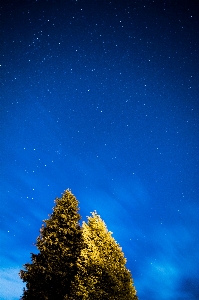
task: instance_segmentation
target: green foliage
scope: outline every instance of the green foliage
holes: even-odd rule
[[[24,270],[20,270],[20,276],[26,284],[26,288],[23,293],[22,300],[28,299],[47,300],[97,300],[137,300],[136,292],[130,272],[125,266],[126,260],[121,248],[117,243],[108,230],[104,222],[95,211],[89,218],[87,223],[83,222],[82,227],[79,226],[80,217],[78,210],[78,202],[74,195],[67,189],[61,198],[55,199],[56,204],[49,219],[45,220],[36,243],[39,253],[37,254],[31,254],[32,263],[28,263],[24,265]]]
[[[26,288],[21,299],[33,299],[42,300],[46,299],[50,300],[59,299],[63,299],[65,295],[70,293],[70,289],[71,283],[77,271],[77,266],[76,262],[78,257],[79,257],[82,245],[82,231],[79,224],[80,216],[78,213],[78,202],[73,194],[68,190],[66,190],[62,197],[55,200],[56,204],[50,217],[48,220],[44,220],[45,226],[43,223],[36,245],[40,252],[37,254],[32,254],[32,264],[28,263],[24,265],[25,270],[20,270],[20,276],[25,283],[26,281]]]

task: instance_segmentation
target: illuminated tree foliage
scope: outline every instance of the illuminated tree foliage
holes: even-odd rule
[[[55,200],[56,204],[49,219],[45,220],[36,243],[39,253],[37,254],[31,254],[32,263],[28,263],[24,265],[24,270],[20,270],[20,277],[26,284],[21,300],[29,299],[46,300],[117,300],[137,300],[136,292],[130,271],[125,267],[126,261],[121,248],[114,239],[111,232],[108,231],[104,222],[96,212],[92,213],[92,216],[88,217],[88,222],[83,222],[82,227],[79,225],[80,217],[78,210],[78,202],[74,195],[67,189],[61,198]]]
[[[138,299],[136,295],[136,291],[133,285],[132,277],[130,271],[125,267],[126,261],[121,248],[112,236],[112,233],[107,228],[104,222],[96,212],[93,212],[91,217],[88,217],[88,223],[83,222],[82,229],[83,227],[83,236],[85,244],[84,250],[83,248],[80,256],[78,259],[78,271],[73,284],[73,291],[74,293],[70,299],[80,299],[84,300],[88,299],[115,300],[134,300]]]
[[[64,299],[64,296],[70,294],[71,283],[77,271],[77,266],[76,261],[79,256],[82,245],[82,237],[81,228],[79,224],[80,216],[78,213],[78,202],[73,194],[68,190],[66,190],[61,198],[57,198],[55,201],[56,205],[53,209],[53,212],[48,220],[44,220],[45,226],[43,223],[36,245],[39,251],[39,254],[32,254],[32,264],[28,263],[24,265],[25,270],[20,270],[20,276],[25,283],[26,281],[26,290],[25,288],[21,299],[53,300]]]

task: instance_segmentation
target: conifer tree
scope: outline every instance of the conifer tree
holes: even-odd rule
[[[53,209],[53,212],[48,220],[44,220],[44,224],[42,226],[39,237],[37,239],[36,245],[39,251],[39,254],[31,254],[32,263],[28,263],[24,265],[25,270],[20,270],[20,276],[25,283],[26,281],[26,289],[24,289],[22,299],[36,300],[59,300],[68,299],[71,289],[71,283],[77,273],[77,267],[76,262],[78,257],[79,257],[82,246],[82,231],[79,224],[80,216],[78,212],[78,202],[74,195],[68,190],[66,190],[61,198],[57,198],[55,201],[56,205]]]
[[[92,300],[96,299],[101,300],[136,300],[137,298],[135,289],[130,271],[125,267],[126,261],[121,248],[112,236],[112,233],[107,228],[104,222],[96,212],[92,212],[92,216],[88,217],[88,223],[83,222],[83,237],[85,245],[81,252],[78,262],[78,272],[72,285],[72,291],[70,300],[78,299],[85,300]]]

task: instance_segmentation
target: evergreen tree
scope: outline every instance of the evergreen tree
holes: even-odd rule
[[[83,222],[83,237],[85,245],[81,252],[78,262],[78,272],[72,285],[72,291],[70,299],[72,300],[76,299],[87,300],[85,299],[94,300],[137,300],[136,291],[133,285],[132,277],[130,271],[125,267],[126,261],[121,248],[112,236],[112,234],[107,228],[104,222],[96,212],[94,212],[91,217],[88,217],[88,223]]]
[[[53,209],[53,212],[48,220],[44,220],[40,233],[36,243],[39,253],[31,255],[32,263],[28,263],[24,265],[25,270],[20,270],[20,276],[25,283],[26,281],[26,290],[25,288],[21,299],[54,300],[62,300],[70,295],[71,287],[71,283],[77,273],[77,266],[76,262],[78,257],[79,257],[82,246],[82,231],[79,224],[80,216],[78,212],[78,202],[74,195],[68,190],[66,190],[61,198],[57,198],[55,201],[56,205]]]

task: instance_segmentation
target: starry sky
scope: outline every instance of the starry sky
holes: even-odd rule
[[[131,270],[139,300],[192,300],[199,299],[198,271],[199,259],[199,243],[198,239],[199,219],[198,151],[199,107],[199,59],[199,6],[196,1],[174,0],[131,0],[64,0],[18,0],[1,2],[0,68],[1,82],[0,100],[1,138],[0,172],[1,176],[0,189],[1,194],[0,215],[0,299],[16,300],[21,296],[24,284],[17,275],[23,264],[30,261],[30,252],[37,252],[34,244],[43,220],[51,213],[55,198],[60,196],[65,189],[70,188],[79,201],[80,211],[83,221],[94,209],[99,213],[116,240],[120,243],[127,259],[127,267]]]

